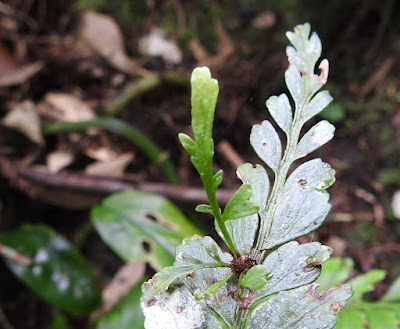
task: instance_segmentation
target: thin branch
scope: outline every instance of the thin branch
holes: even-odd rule
[[[64,172],[53,174],[38,168],[8,161],[4,158],[0,158],[0,172],[14,184],[21,189],[24,189],[24,192],[34,190],[37,185],[54,188],[76,190],[95,193],[109,194],[122,191],[141,191],[160,194],[173,200],[191,203],[207,203],[207,197],[203,188],[198,188],[179,186],[161,183],[136,183],[128,181],[124,176],[120,179],[94,176]],[[230,199],[234,193],[234,191],[223,189],[217,190],[217,198],[220,204],[225,205]]]

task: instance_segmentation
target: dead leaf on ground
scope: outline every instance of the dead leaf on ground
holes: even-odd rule
[[[252,26],[258,29],[266,29],[275,25],[276,23],[276,16],[272,11],[268,10],[261,13],[254,18],[251,22]]]
[[[126,153],[106,162],[96,162],[87,166],[84,172],[90,175],[112,177],[116,177],[121,176],[124,172],[126,168],[133,159],[133,153]]]
[[[10,73],[10,72],[15,71],[18,67],[18,65],[15,59],[8,49],[4,45],[1,41],[0,44],[0,77]]]
[[[16,130],[23,134],[32,141],[37,144],[42,145],[44,144],[44,141],[41,130],[41,126],[39,117],[35,109],[35,105],[30,101],[25,101],[17,105],[14,109],[13,109],[2,119],[1,123],[5,126]]]
[[[59,149],[55,151],[48,154],[46,158],[46,165],[50,173],[56,173],[58,172],[69,165],[73,162],[75,157],[73,152],[69,151],[71,150],[65,150]]]
[[[202,46],[198,40],[192,40],[189,46],[198,61],[198,66],[208,66],[214,70],[218,70],[223,67],[226,63],[227,58],[234,52],[234,46],[229,35],[219,20],[215,22],[215,26],[217,37],[217,41],[218,43],[217,48],[217,52],[215,55],[206,57],[207,53]]]
[[[38,72],[44,67],[44,63],[39,61],[34,63],[25,65],[14,70],[0,77],[0,87],[12,86],[21,84],[25,82],[33,76]]]
[[[71,121],[75,122],[91,120],[95,118],[96,116],[93,110],[81,100],[75,96],[70,94],[60,93],[47,93],[44,99],[47,103],[54,107],[55,110],[54,117],[55,118],[60,121]]]
[[[141,75],[149,75],[148,71],[142,68],[132,59],[126,54],[123,37],[118,25],[115,20],[108,16],[94,12],[88,11],[83,13],[78,30],[78,39],[89,46],[92,50],[108,61],[109,64],[116,69],[128,74]]]
[[[182,60],[182,53],[180,49],[174,41],[167,39],[167,38],[163,30],[159,29],[154,29],[148,34],[142,37],[139,42],[139,49],[142,54],[153,57],[161,57],[166,63],[173,64],[179,64]]]
[[[84,153],[91,158],[101,162],[105,162],[110,161],[118,156],[118,152],[112,149],[112,145],[111,145],[109,140],[108,139],[104,140],[104,139],[101,141],[102,145],[104,146],[96,147],[90,146],[84,150]]]
[[[119,300],[122,296],[126,295],[130,288],[140,280],[144,275],[146,266],[145,263],[130,263],[123,266],[117,273],[112,280],[103,291],[103,304],[101,309],[91,316],[92,322],[112,308]]]

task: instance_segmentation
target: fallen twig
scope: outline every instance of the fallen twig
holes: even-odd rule
[[[179,186],[161,183],[136,183],[127,181],[123,176],[121,179],[90,176],[81,174],[62,172],[53,174],[38,168],[17,163],[13,163],[3,158],[0,158],[0,170],[4,176],[10,180],[13,184],[22,189],[23,188],[24,192],[29,191],[32,196],[35,196],[34,189],[39,187],[43,188],[75,190],[88,193],[104,194],[105,195],[122,191],[132,191],[136,190],[141,191],[160,194],[177,201],[192,203],[207,203],[207,198],[206,194],[202,188],[198,188]],[[220,204],[226,204],[230,199],[234,193],[234,191],[223,189],[219,189],[216,194]]]

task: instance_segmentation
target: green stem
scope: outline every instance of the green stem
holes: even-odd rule
[[[142,95],[158,88],[164,84],[171,84],[179,86],[187,86],[189,83],[188,79],[181,76],[177,73],[173,71],[169,71],[162,75],[151,75],[143,77],[133,82],[128,83],[123,90],[109,105],[104,108],[104,114],[110,116],[115,116],[128,106],[128,104],[134,100]]]
[[[198,297],[195,299],[204,299],[206,298],[228,281],[233,275],[233,273],[231,272],[226,275],[219,281],[218,281],[209,287],[204,293],[200,293]]]
[[[169,183],[180,186],[181,182],[175,170],[174,166],[167,155],[163,152],[150,140],[135,128],[120,120],[106,117],[101,117],[93,120],[76,122],[59,122],[46,125],[42,127],[43,134],[48,135],[63,132],[68,132],[83,131],[92,128],[96,128],[105,129],[124,137],[139,148],[149,159],[156,163]]]
[[[206,183],[203,179],[203,184],[204,184],[208,199],[209,202],[212,209],[213,214],[218,224],[218,226],[221,232],[224,237],[224,239],[229,248],[235,256],[239,256],[240,254],[233,242],[233,241],[226,227],[218,202],[216,198],[216,191],[212,188],[210,186],[206,186]]]

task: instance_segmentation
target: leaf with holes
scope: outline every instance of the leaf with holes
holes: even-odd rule
[[[309,233],[315,230],[322,224],[330,210],[329,197],[329,193],[316,190],[303,190],[298,188],[293,190],[278,202],[277,208],[273,217],[270,229],[266,238],[266,242],[263,248],[270,248]]]
[[[141,305],[145,318],[145,329],[170,329],[174,328],[178,329],[195,328],[220,328],[218,322],[210,313],[204,301],[197,301],[185,286],[175,287],[168,293],[160,293],[154,288],[152,279],[142,285],[142,290]]]
[[[282,149],[280,140],[278,135],[276,131],[272,125],[268,120],[264,120],[261,125],[254,125],[251,131],[250,142],[253,148],[259,157],[276,173],[278,169],[281,158],[282,153]]]
[[[335,181],[335,170],[332,169],[330,165],[324,162],[317,158],[304,163],[294,170],[285,183],[283,191],[281,198],[289,193],[294,189],[299,188],[303,190],[310,189],[324,190],[331,186]]]
[[[266,273],[269,273],[269,279],[263,288],[255,292],[257,299],[263,298],[277,292],[294,288],[313,282],[320,275],[320,265],[328,259],[332,250],[328,247],[324,246],[317,242],[309,243],[300,245],[297,241],[291,241],[282,246],[268,256],[261,266],[264,268]]]
[[[400,298],[398,294],[400,279],[396,279],[382,299],[373,302],[363,300],[362,297],[365,293],[372,291],[375,283],[384,279],[385,275],[385,271],[381,270],[372,270],[366,273],[358,275],[348,282],[354,292],[354,297],[348,301],[348,305],[343,311],[338,314],[337,321],[335,329],[366,329],[364,328],[376,329],[397,328],[400,324]],[[315,282],[321,284],[318,290],[322,288],[338,284],[347,281],[353,271],[354,264],[351,259],[339,258],[332,258],[323,264],[321,276]]]
[[[159,270],[172,264],[175,253],[175,249],[182,241],[187,236],[199,233],[199,229],[189,222],[175,206],[162,196],[139,192],[124,192],[110,196],[92,210],[92,220],[98,232],[102,238],[121,258],[127,262],[140,261],[148,261],[155,269]]]
[[[281,292],[255,308],[251,314],[249,322],[247,327],[254,329],[301,329],[305,328],[322,329],[328,329],[333,327],[336,322],[336,313],[340,311],[344,306],[345,302],[351,297],[351,291],[349,287],[344,285],[326,290],[320,293],[316,293],[317,284],[311,284],[295,289]]]
[[[6,260],[7,265],[13,273],[44,300],[70,313],[77,314],[87,314],[96,309],[101,304],[101,293],[100,288],[87,263],[79,251],[64,238],[58,235],[48,227],[40,225],[23,226],[15,231],[6,234],[1,237],[0,241],[6,245],[16,250],[26,256],[32,258],[34,264],[28,265],[14,262],[10,260]]]
[[[194,237],[185,239],[182,245],[178,246],[176,252],[176,260],[173,266],[189,266],[196,263],[209,264],[220,264],[225,263],[225,267],[206,268],[200,269],[181,278],[181,282],[193,293],[198,292],[204,293],[213,285],[217,282],[222,280],[225,276],[230,274],[231,270],[229,266],[233,258],[229,253],[223,252],[213,239],[207,236],[203,238],[195,235]],[[236,305],[236,301],[230,296],[230,292],[236,287],[237,279],[231,279],[220,287],[205,300],[206,304],[215,312],[217,317],[228,323],[233,319]],[[220,260],[216,262],[216,258]]]

